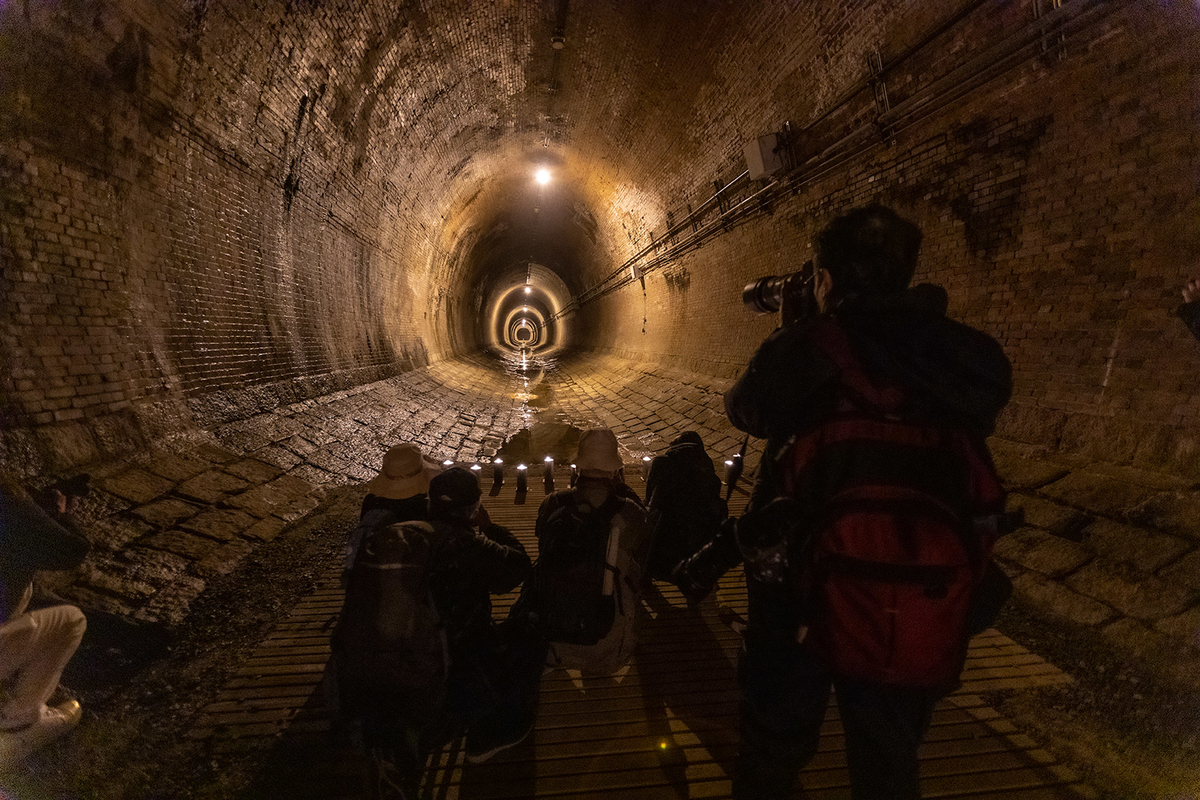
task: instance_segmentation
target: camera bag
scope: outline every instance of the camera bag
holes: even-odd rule
[[[940,688],[954,685],[963,667],[968,639],[980,605],[980,591],[1003,514],[1005,494],[983,440],[969,431],[950,428],[935,419],[916,419],[907,412],[906,392],[899,386],[877,386],[864,371],[844,330],[830,317],[813,324],[814,338],[840,375],[833,412],[818,426],[797,436],[780,458],[784,493],[813,511],[798,542],[799,552],[792,565],[811,619],[806,639],[840,675],[891,685]]]

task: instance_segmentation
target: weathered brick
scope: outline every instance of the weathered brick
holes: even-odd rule
[[[212,509],[201,513],[180,525],[185,530],[221,541],[228,541],[236,537],[255,523],[255,518],[241,511],[232,509]]]
[[[172,482],[137,468],[133,468],[103,479],[99,483],[105,490],[117,496],[136,504],[146,503],[165,494],[173,487]]]
[[[1110,620],[1117,616],[1113,609],[1098,601],[1067,588],[1063,585],[1035,572],[1024,572],[1013,577],[1014,593],[1051,614],[1084,625],[1095,626]]]
[[[1152,573],[1191,547],[1189,541],[1149,530],[1130,526],[1098,518],[1083,530],[1083,542],[1107,561],[1128,563],[1141,572]]]
[[[214,504],[220,501],[230,494],[245,490],[250,484],[241,478],[221,471],[211,470],[186,481],[175,488],[174,492],[183,497],[203,504]]]
[[[142,541],[140,545],[144,547],[176,554],[191,560],[203,559],[221,548],[221,543],[210,538],[196,535],[178,530],[171,530],[153,534]]]
[[[1200,596],[1200,592],[1176,582],[1137,572],[1122,564],[1103,563],[1097,561],[1083,567],[1065,579],[1066,585],[1079,592],[1107,604],[1127,615],[1145,620],[1154,620],[1179,613],[1194,603]]]
[[[1109,516],[1118,516],[1141,503],[1155,493],[1153,489],[1098,473],[1079,470],[1043,487],[1040,491],[1047,496],[1064,504],[1100,512]]]
[[[1023,566],[1053,577],[1060,577],[1073,571],[1089,561],[1094,556],[1087,548],[1048,533],[1028,528],[1024,528],[1003,537],[996,543],[995,554],[999,557],[1014,561]]]
[[[136,508],[131,513],[153,526],[160,528],[167,528],[193,516],[199,511],[199,507],[173,498],[169,498]]]

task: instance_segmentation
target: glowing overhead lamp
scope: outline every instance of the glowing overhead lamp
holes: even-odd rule
[[[526,294],[530,294],[531,292],[531,287],[527,285],[527,286],[524,287],[524,293]]]
[[[535,174],[535,179],[539,184],[544,185],[548,184],[551,178],[550,171],[546,168],[543,167],[538,169]]]

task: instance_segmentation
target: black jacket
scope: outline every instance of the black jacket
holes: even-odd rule
[[[908,391],[910,411],[916,418],[969,431],[982,439],[994,431],[996,419],[1011,396],[1011,366],[1000,345],[988,335],[946,318],[947,296],[941,288],[923,284],[893,295],[862,298],[833,312],[835,320],[846,332],[852,348],[869,377],[883,384],[898,384]],[[754,512],[781,494],[774,464],[794,434],[811,429],[833,411],[838,383],[837,370],[813,337],[813,320],[805,320],[777,329],[760,347],[746,371],[725,396],[725,408],[732,423],[745,432],[768,441],[748,511]],[[795,633],[801,611],[791,600],[792,595],[775,587],[755,586],[750,587],[751,626]]]
[[[993,432],[998,414],[1011,396],[1011,367],[1000,345],[992,337],[945,317],[947,301],[945,290],[926,284],[892,295],[865,298],[834,313],[868,374],[883,382],[900,384],[910,390],[915,413],[987,436]],[[759,438],[780,441],[819,422],[828,411],[837,377],[833,366],[810,335],[812,321],[803,321],[777,329],[759,348],[747,370],[725,396],[725,409],[734,426]]]
[[[0,483],[0,625],[22,609],[36,572],[43,570],[63,570],[76,568],[82,563],[90,548],[89,542],[75,531],[72,524],[63,516],[49,514],[25,494]]]
[[[464,522],[432,521],[437,537],[436,551],[430,569],[430,587],[436,608],[444,626],[452,655],[472,651],[486,640],[492,624],[491,594],[512,591],[530,575],[531,562],[522,545],[509,530],[492,523],[481,533]]]

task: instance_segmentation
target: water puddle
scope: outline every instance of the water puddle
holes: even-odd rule
[[[572,425],[559,422],[534,422],[531,426],[516,433],[502,444],[497,454],[507,464],[541,464],[548,455],[559,465],[567,464],[574,455],[582,430]]]

